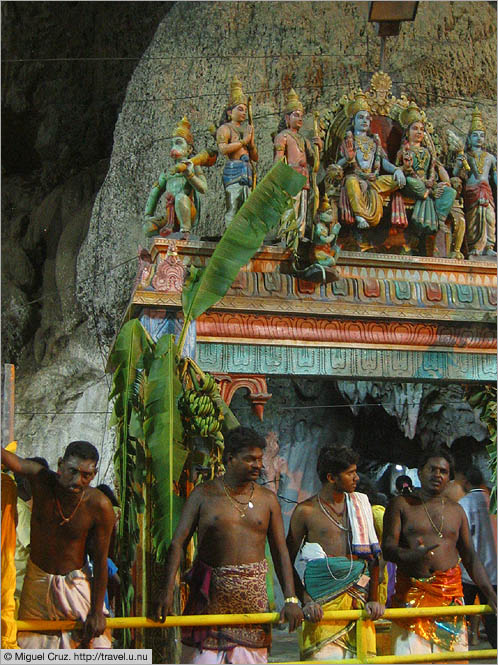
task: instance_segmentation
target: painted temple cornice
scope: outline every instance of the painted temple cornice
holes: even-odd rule
[[[490,327],[483,325],[466,326],[434,323],[419,323],[395,321],[345,320],[327,320],[310,317],[297,317],[214,312],[208,312],[197,321],[197,338],[198,342],[228,343],[236,341],[240,343],[293,345],[349,347],[353,344],[358,348],[382,348],[449,350],[460,352],[496,353],[496,336]]]
[[[264,246],[240,273],[228,293],[213,309],[217,311],[253,312],[295,316],[341,317],[474,323],[493,323],[496,316],[496,265],[491,262],[420,257],[343,252],[339,258],[340,280],[331,284],[322,285],[305,282],[285,273],[289,266],[289,252],[280,248]],[[183,261],[188,259],[196,265],[205,265],[216,245],[208,242],[187,243],[178,241],[173,242],[156,238],[150,255],[155,263],[156,276],[147,282],[140,282],[132,298],[132,306],[181,307],[181,275],[175,275],[173,270],[183,269]]]
[[[348,379],[482,383],[496,381],[496,265],[492,262],[348,252],[341,253],[338,263],[341,279],[330,284],[316,284],[296,279],[289,274],[289,251],[278,247],[264,246],[238,275],[225,297],[197,320],[193,343],[197,340],[197,359],[203,370],[232,376],[313,375]],[[208,242],[187,242],[156,238],[146,261],[142,262],[127,317],[137,316],[158,333],[164,320],[176,330],[181,318],[181,293],[186,264],[205,266],[216,245]]]

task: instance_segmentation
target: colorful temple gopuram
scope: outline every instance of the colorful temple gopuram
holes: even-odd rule
[[[480,109],[474,108],[467,137],[440,137],[423,109],[405,95],[393,96],[390,76],[378,71],[364,90],[354,89],[327,108],[308,116],[295,90],[288,91],[281,123],[273,137],[275,165],[268,175],[259,171],[250,102],[237,78],[232,79],[227,115],[214,134],[217,144],[194,154],[190,122],[184,116],[173,133],[171,148],[172,167],[166,168],[152,188],[145,206],[143,229],[151,245],[139,251],[139,268],[122,330],[139,320],[149,344],[176,357],[174,407],[182,416],[184,443],[171,449],[176,471],[170,473],[171,504],[182,501],[201,478],[220,473],[224,429],[231,416],[263,433],[267,441],[263,482],[278,495],[286,528],[295,504],[317,491],[316,459],[323,444],[345,442],[362,453],[360,468],[373,471],[389,490],[389,466],[395,462],[406,468],[415,466],[417,455],[429,438],[449,443],[463,434],[452,420],[452,408],[470,411],[465,405],[465,391],[496,382],[496,232],[495,223],[496,159],[484,149],[484,131]],[[202,236],[197,225],[207,184],[205,168],[222,170],[226,206],[223,237]],[[137,577],[147,580],[136,611],[140,612],[156,572],[148,554],[153,547],[143,524]],[[278,194],[268,184],[281,163],[290,165],[298,183]],[[194,316],[189,308],[201,289],[206,300]],[[427,418],[416,431],[423,410],[438,413],[439,425]],[[117,339],[109,367],[118,368]],[[200,395],[209,393],[214,405],[204,407]],[[149,507],[143,523],[151,525],[154,519]],[[210,285],[200,284],[209,271]],[[169,352],[163,339],[172,339]],[[191,545],[187,563],[195,556]]]

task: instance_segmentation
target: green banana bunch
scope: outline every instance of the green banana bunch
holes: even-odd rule
[[[216,393],[216,383],[214,378],[209,374],[205,374],[201,379],[198,385],[196,380],[193,385],[197,388],[186,390],[180,398],[178,404],[180,410],[187,430],[190,430],[204,438],[211,438],[217,446],[223,447],[223,436],[221,432],[221,422],[223,419],[223,415],[211,397]]]

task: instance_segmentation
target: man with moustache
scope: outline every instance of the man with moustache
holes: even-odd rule
[[[318,457],[317,470],[322,486],[318,494],[299,504],[292,515],[287,541],[291,561],[295,562],[295,581],[297,593],[302,602],[305,621],[300,639],[301,660],[341,660],[356,656],[355,622],[344,620],[329,621],[325,624],[319,624],[325,611],[365,609],[373,621],[383,615],[384,606],[377,602],[379,565],[378,558],[380,548],[375,531],[371,507],[367,495],[355,492],[358,480],[357,467],[358,455],[348,446],[324,447]],[[365,632],[367,654],[375,655],[375,628],[370,621]]]
[[[34,461],[24,459],[2,448],[2,463],[16,474],[23,475],[29,479],[33,497],[31,524],[31,550],[20,600],[19,620],[74,620],[83,622],[83,631],[54,631],[50,633],[22,632],[18,633],[18,643],[21,648],[35,649],[80,648],[110,648],[110,637],[105,633],[104,600],[107,583],[107,556],[110,538],[114,523],[114,513],[110,501],[99,491],[89,486],[95,476],[99,457],[97,449],[90,443],[83,441],[74,441],[67,446],[63,457],[59,459],[57,474]],[[94,564],[93,579],[89,576],[85,553],[87,539],[95,545],[92,554]]]
[[[463,604],[463,594],[459,564],[460,560],[482,594],[496,613],[496,594],[474,549],[465,512],[462,507],[444,495],[444,491],[453,473],[453,458],[446,448],[440,447],[426,450],[420,460],[418,470],[421,487],[409,496],[397,496],[392,499],[386,511],[384,521],[383,550],[384,558],[397,564],[396,592],[392,600],[392,607],[432,607]],[[433,653],[444,651],[468,651],[466,623],[463,616],[450,617],[424,617],[393,620],[392,636],[394,655]]]
[[[198,539],[197,558],[187,577],[191,590],[185,610],[185,615],[202,614],[250,613],[269,611],[266,584],[267,563],[265,557],[265,544],[268,537],[274,565],[285,599],[280,619],[289,621],[289,631],[294,630],[302,621],[303,615],[295,595],[292,568],[286,546],[281,511],[275,494],[256,483],[261,473],[265,439],[250,428],[238,427],[226,435],[224,454],[226,473],[195,488],[187,500],[168,552],[165,573],[165,585],[158,595],[152,611],[153,618],[160,621],[173,612],[175,578],[183,551],[196,530]],[[271,640],[269,625],[245,625],[197,627],[182,629],[182,641],[187,647],[182,662],[203,663],[265,663]]]

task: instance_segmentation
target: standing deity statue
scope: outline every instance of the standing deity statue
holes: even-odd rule
[[[278,161],[283,158],[289,166],[306,177],[306,182],[303,188],[294,199],[294,209],[299,231],[299,236],[304,237],[306,224],[308,197],[308,192],[310,188],[309,169],[308,163],[312,164],[316,161],[317,153],[312,146],[317,146],[319,152],[323,148],[323,143],[319,136],[314,136],[311,142],[300,134],[300,130],[303,124],[304,114],[304,108],[295,91],[291,89],[288,94],[284,111],[284,115],[278,127],[278,133],[274,139],[274,162]]]
[[[185,233],[190,233],[193,223],[198,220],[200,211],[200,194],[207,192],[207,181],[202,171],[201,164],[212,165],[212,158],[206,150],[190,159],[190,156],[195,149],[188,119],[184,117],[174,131],[171,144],[170,156],[174,161],[174,165],[168,170],[162,172],[157,182],[153,185],[146,204],[143,227],[146,236],[165,235],[169,233],[179,231]],[[166,213],[165,217],[156,216],[156,209],[162,194],[166,192]]]
[[[216,133],[216,139],[219,151],[227,157],[223,173],[223,182],[225,190],[225,196],[226,212],[224,220],[225,228],[229,225],[238,210],[249,196],[254,176],[252,164],[258,161],[258,154],[254,139],[254,128],[251,122],[244,127],[242,126],[248,113],[248,99],[243,92],[241,83],[236,77],[231,81],[228,105],[224,113],[223,123],[219,127]]]
[[[497,181],[497,161],[495,156],[485,151],[485,131],[480,110],[476,107],[473,112],[471,126],[467,139],[465,156],[470,167],[464,190],[464,197],[467,224],[466,235],[469,255],[473,256],[477,255],[496,256],[494,248],[496,237],[496,224],[495,205],[490,184],[491,171],[493,175],[495,186]],[[454,175],[464,177],[464,156],[459,154],[456,159],[454,170]]]
[[[400,122],[405,131],[402,138],[401,147],[397,156],[397,164],[402,165],[406,178],[406,185],[402,191],[403,197],[413,200],[414,204],[411,219],[411,226],[416,230],[424,235],[436,233],[443,225],[452,207],[456,194],[449,181],[437,181],[438,160],[434,150],[430,150],[422,144],[424,140],[425,125],[422,113],[415,103],[411,102],[408,107],[400,113]]]
[[[351,120],[351,124],[340,147],[341,156],[337,164],[344,169],[345,180],[340,202],[343,222],[356,225],[359,230],[377,226],[382,218],[384,197],[405,185],[405,178],[402,170],[389,162],[378,135],[370,132],[371,116],[368,102],[365,94],[359,90],[346,108],[346,114]],[[379,175],[381,167],[390,175]]]

